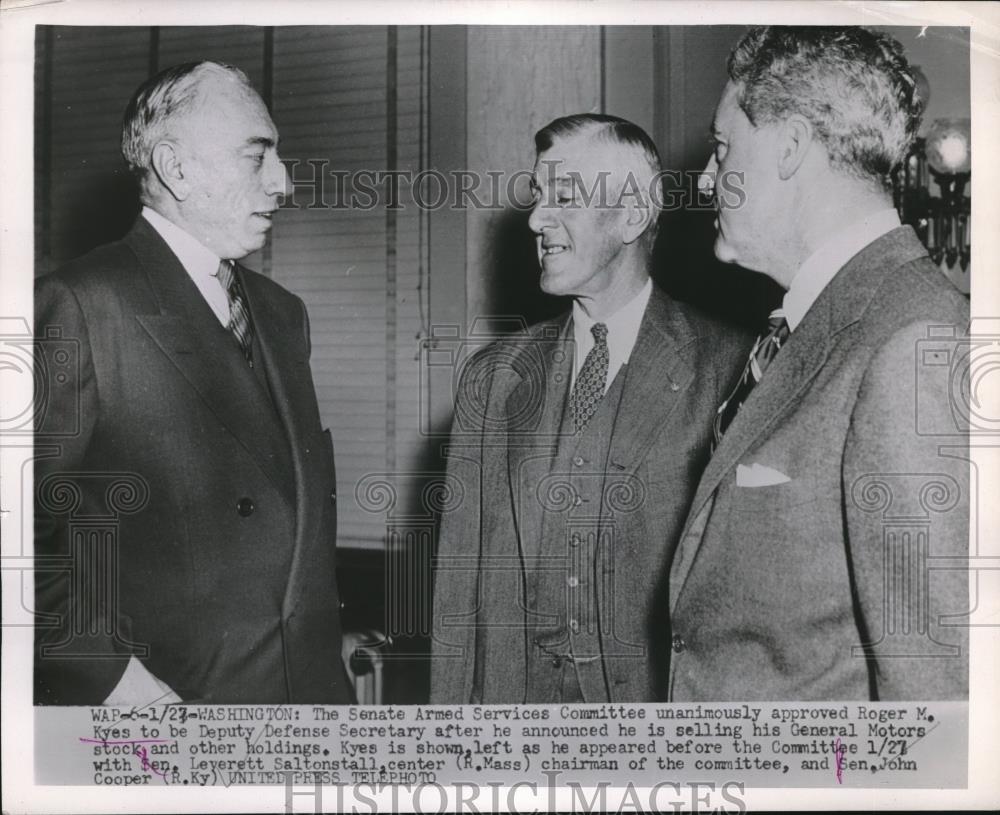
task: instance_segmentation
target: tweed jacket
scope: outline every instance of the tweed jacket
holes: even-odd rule
[[[900,227],[869,244],[838,272],[796,327],[734,419],[702,477],[670,573],[670,622],[673,628],[669,696],[673,701],[710,700],[964,699],[967,695],[968,661],[967,644],[969,510],[969,460],[950,364],[962,351],[969,306],[932,263],[910,227]]]
[[[536,602],[526,577],[537,561],[543,535],[570,536],[574,515],[560,504],[561,485],[550,483],[573,368],[571,315],[531,327],[526,336],[503,340],[484,350],[467,365],[459,385],[449,453],[449,478],[463,495],[443,516],[435,569],[432,701],[440,703],[516,703],[524,700],[531,649],[529,615]],[[604,535],[598,578],[607,589],[597,593],[602,682],[599,701],[649,701],[665,696],[669,653],[669,627],[665,624],[667,567],[697,482],[707,460],[714,410],[739,374],[750,339],[653,289],[630,359],[619,375],[625,376],[605,462],[592,463],[589,475],[605,479],[605,491],[591,519],[602,532],[613,525],[614,535]]]

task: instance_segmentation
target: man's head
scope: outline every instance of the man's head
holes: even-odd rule
[[[225,259],[242,257],[262,247],[289,180],[277,153],[278,134],[265,106],[241,70],[209,61],[174,66],[151,78],[137,90],[125,111],[122,133],[122,155],[139,182],[141,199]]]
[[[923,105],[901,46],[890,36],[860,27],[753,27],[739,42],[728,60],[729,80],[716,111],[713,132],[716,148],[706,168],[705,185],[715,182],[719,211],[716,253],[720,259],[769,272],[801,237],[803,218],[837,218],[836,206],[847,209],[858,200],[883,198],[891,169],[902,160],[918,129]],[[743,194],[725,196],[722,191],[739,186]]]
[[[535,135],[536,157],[532,186],[535,203],[528,224],[535,234],[541,270],[541,288],[549,294],[568,295],[603,304],[611,310],[625,294],[645,282],[659,214],[654,186],[659,181],[660,161],[655,145],[641,128],[625,120],[607,115],[579,114],[554,120]]]

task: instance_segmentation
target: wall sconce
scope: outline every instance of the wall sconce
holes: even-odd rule
[[[916,139],[905,159],[893,174],[893,189],[894,203],[902,222],[913,226],[932,259],[961,291],[968,294],[971,238],[970,223],[971,199],[964,194],[971,175],[971,127],[969,119],[945,118],[935,120],[925,138]],[[931,178],[939,186],[939,196],[934,196],[931,191]]]

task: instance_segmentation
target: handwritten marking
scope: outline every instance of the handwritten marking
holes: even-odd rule
[[[845,761],[844,755],[846,751],[846,746],[841,744],[841,739],[837,736],[835,743],[834,749],[836,765],[836,775],[838,784],[842,784],[842,780]]]
[[[147,749],[141,745],[136,745],[134,752],[140,757],[142,768],[145,771],[151,771],[156,774],[165,779],[166,777],[166,771],[161,771],[157,769],[149,762]]]
[[[79,737],[80,742],[100,744],[105,746],[110,745],[128,745],[132,747],[133,754],[139,757],[142,771],[150,771],[165,779],[166,779],[166,771],[161,771],[155,768],[149,760],[147,748],[143,745],[149,743],[168,743],[170,739],[161,739],[153,738],[122,740],[110,740],[98,738]]]

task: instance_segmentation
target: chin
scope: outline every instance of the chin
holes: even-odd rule
[[[540,279],[539,284],[541,291],[546,294],[556,296],[562,296],[566,293],[559,284],[558,273],[552,272],[548,272],[543,268]]]
[[[721,262],[730,264],[738,262],[737,254],[733,248],[720,237],[715,240],[714,249],[714,253],[716,258]]]

